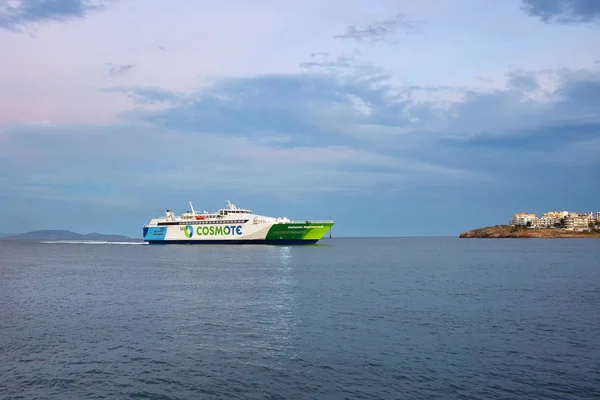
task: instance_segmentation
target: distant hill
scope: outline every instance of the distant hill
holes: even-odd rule
[[[39,230],[3,237],[0,240],[83,240],[106,241],[131,241],[136,240],[123,235],[101,234],[95,233],[85,234],[81,234],[66,230]]]

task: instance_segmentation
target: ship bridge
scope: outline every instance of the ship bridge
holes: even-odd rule
[[[218,214],[222,216],[228,215],[245,214],[253,214],[253,210],[243,208],[239,208],[234,204],[227,200],[227,207],[218,210]]]

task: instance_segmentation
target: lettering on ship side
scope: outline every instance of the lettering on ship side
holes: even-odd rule
[[[242,235],[242,225],[234,225],[218,226],[212,225],[214,226],[198,226],[195,231],[196,235],[201,236],[238,236]],[[193,229],[190,225],[180,228],[180,231],[186,233],[186,237],[191,237],[188,232],[189,232]]]

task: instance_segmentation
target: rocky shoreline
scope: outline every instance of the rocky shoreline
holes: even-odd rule
[[[600,238],[600,231],[596,230],[594,231],[582,232],[572,231],[561,229],[536,228],[514,227],[506,225],[499,225],[497,226],[480,228],[461,233],[458,237],[463,238]]]

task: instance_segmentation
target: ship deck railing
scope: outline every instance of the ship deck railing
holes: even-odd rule
[[[332,223],[335,221],[330,219],[331,220],[292,220],[288,222],[285,222],[281,221],[279,222],[288,223]]]

